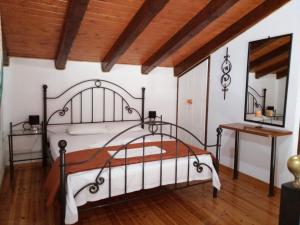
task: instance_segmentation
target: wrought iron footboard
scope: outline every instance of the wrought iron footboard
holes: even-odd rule
[[[216,159],[214,165],[217,172],[219,171],[219,164],[222,128],[217,128],[217,142],[213,145],[206,145],[192,133],[186,129],[180,126],[168,122],[151,120],[148,121],[144,121],[121,132],[112,138],[104,145],[100,148],[89,158],[80,162],[68,163],[65,162],[65,157],[67,142],[64,140],[59,141],[60,155],[60,191],[61,213],[61,224],[64,224],[66,203],[66,181],[67,175],[65,171],[66,167],[73,165],[85,163],[94,159],[95,157],[104,147],[111,146],[112,142],[125,133],[136,127],[144,127],[148,129],[149,133],[137,137],[120,146],[115,152],[105,163],[100,169],[94,181],[85,185],[76,192],[74,196],[75,197],[81,192],[87,188],[91,194],[97,193],[105,182],[108,182],[108,186],[109,198],[112,198],[111,171],[112,167],[112,161],[121,150],[125,151],[124,164],[125,171],[124,174],[124,196],[128,195],[128,175],[127,171],[128,163],[128,155],[127,153],[129,144],[136,143],[139,139],[142,146],[142,159],[140,163],[142,164],[142,190],[145,190],[145,163],[149,161],[145,161],[145,146],[146,138],[150,136],[156,136],[160,137],[160,146],[159,161],[160,165],[159,176],[159,187],[163,186],[162,178],[163,170],[163,145],[164,137],[170,138],[172,141],[176,141],[176,157],[174,158],[175,162],[175,166],[174,189],[177,189],[178,179],[177,181],[178,171],[178,159],[183,156],[178,156],[178,148],[179,144],[183,145],[187,152],[187,172],[186,187],[190,185],[190,160],[192,156],[194,158],[193,165],[195,169],[200,174],[206,166],[212,172],[212,168],[208,165],[202,162],[201,163],[192,147],[180,139],[179,135],[179,131],[188,133],[199,145],[205,149],[208,147],[216,147]],[[108,169],[108,180],[106,181],[103,175],[105,169]],[[217,197],[217,189],[213,188],[213,197]],[[95,207],[101,207],[105,205],[101,204]],[[117,202],[119,203],[124,201],[124,200]],[[127,202],[129,199],[125,199]],[[112,203],[116,205],[116,202]],[[105,204],[106,206],[110,204]]]

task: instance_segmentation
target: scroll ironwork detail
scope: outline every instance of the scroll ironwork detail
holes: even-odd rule
[[[221,66],[221,70],[223,74],[221,77],[221,84],[223,88],[222,90],[224,93],[224,101],[226,98],[226,93],[229,89],[228,88],[231,83],[231,78],[230,74],[229,74],[232,68],[232,65],[229,59],[230,57],[228,53],[228,48],[226,48],[226,55],[224,57],[225,60],[223,62]]]

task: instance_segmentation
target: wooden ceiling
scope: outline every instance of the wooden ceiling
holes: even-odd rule
[[[255,74],[255,78],[259,78],[269,74],[275,74],[278,79],[288,75],[289,65],[290,61],[291,41],[291,35],[284,35],[286,36],[277,37],[251,42],[249,48],[249,71]]]
[[[223,1],[219,0],[68,0],[0,0],[3,32],[5,38],[8,56],[52,59],[56,60],[56,68],[64,69],[67,59],[73,60],[101,62],[103,71],[109,71],[115,63],[142,65],[142,72],[146,74],[157,66],[174,67],[174,72],[178,77],[192,68],[214,51],[285,4],[288,0],[230,0]]]

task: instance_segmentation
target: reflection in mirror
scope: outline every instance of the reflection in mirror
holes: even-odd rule
[[[247,84],[245,110],[245,120],[260,123],[278,126],[284,126],[285,120],[286,97],[287,93],[289,70],[292,35],[287,35],[260,40],[249,43],[248,63],[247,80]]]

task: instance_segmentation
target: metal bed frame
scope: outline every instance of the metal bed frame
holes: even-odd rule
[[[48,126],[55,125],[83,124],[94,123],[114,122],[131,121],[144,121],[145,99],[145,88],[142,86],[141,93],[142,91],[141,97],[136,97],[119,85],[109,81],[97,79],[88,79],[75,84],[68,88],[58,95],[54,97],[49,97],[47,93],[48,86],[43,84],[43,136],[42,140],[43,158],[43,165],[47,167],[48,153],[48,136],[47,132]],[[62,98],[67,94],[71,95],[60,108],[51,112],[50,116],[48,116],[48,104]],[[84,105],[85,101],[83,97],[84,94],[88,94],[90,91],[90,110],[90,118],[85,118],[87,117],[84,113]],[[95,103],[100,101],[102,100],[102,119],[95,119]],[[107,119],[106,114],[106,110],[108,103],[113,109],[113,119]],[[131,106],[127,99],[129,98],[141,104],[141,109],[139,110]],[[65,122],[50,122],[58,117],[66,117],[69,112],[69,121]],[[138,117],[131,119],[125,118],[125,112],[128,114],[134,114]],[[102,90],[102,99],[97,98],[96,91]],[[107,101],[108,92],[112,94],[112,101]],[[79,102],[79,113],[74,106],[76,102]],[[77,120],[74,117],[74,112],[78,112],[80,116]],[[121,114],[119,117],[115,114],[119,107]],[[121,100],[121,104],[117,105],[117,99]],[[71,92],[77,88],[80,90],[73,93]],[[127,98],[124,97],[125,94]]]
[[[202,184],[204,181],[196,182],[191,182],[189,178],[190,174],[190,158],[194,157],[193,166],[197,172],[202,173],[205,167],[212,171],[209,165],[200,162],[196,154],[190,145],[181,140],[179,132],[185,132],[191,136],[196,141],[197,145],[201,146],[205,149],[208,147],[216,147],[216,158],[214,162],[214,166],[217,172],[219,171],[219,164],[222,128],[217,128],[217,142],[213,145],[208,145],[204,143],[188,130],[176,124],[163,121],[162,116],[154,118],[144,118],[145,88],[142,88],[142,97],[139,98],[132,95],[122,87],[109,81],[94,79],[96,80],[89,80],[78,83],[69,88],[56,97],[47,97],[47,85],[43,86],[44,99],[43,103],[44,109],[43,142],[44,164],[47,165],[47,127],[51,125],[70,124],[95,123],[129,121],[138,121],[136,125],[130,127],[124,130],[109,140],[90,157],[86,160],[72,163],[66,163],[65,158],[67,142],[63,139],[58,142],[60,157],[60,181],[59,198],[61,207],[60,212],[60,224],[64,225],[66,205],[66,183],[68,174],[66,174],[66,167],[78,164],[82,164],[92,160],[103,148],[108,146],[121,135],[137,127],[147,128],[149,133],[135,138],[120,146],[116,152],[107,160],[103,167],[99,167],[100,171],[95,178],[94,182],[85,185],[75,194],[74,198],[83,190],[88,189],[90,193],[94,194],[98,192],[104,182],[108,182],[109,186],[109,196],[105,201],[115,198],[111,193],[111,175],[112,161],[120,150],[125,150],[124,165],[125,169],[124,178],[124,192],[120,200],[104,203],[101,199],[96,205],[87,209],[92,209],[116,204],[146,197],[151,195],[134,198],[129,198],[130,194],[127,191],[127,172],[128,160],[127,153],[130,144],[139,140],[142,146],[143,152],[141,163],[142,163],[142,193],[148,192],[144,187],[145,176],[144,175],[144,166],[147,162],[145,159],[145,141],[148,136],[156,136],[160,137],[160,152],[159,156],[160,168],[160,183],[157,188],[161,190],[165,187],[162,183],[162,177],[163,171],[162,167],[163,159],[163,145],[164,137],[170,138],[176,142],[175,172],[174,183],[174,187],[166,190],[174,190],[179,189],[197,184]],[[113,93],[113,98],[112,102],[113,108],[113,120],[105,120],[105,109],[107,102],[103,97],[103,118],[99,121],[95,121],[92,114],[89,121],[84,120],[83,115],[83,97],[82,99],[83,92],[90,91],[92,100],[91,108],[93,115],[94,103],[94,89],[98,88],[103,89],[103,95],[104,97],[107,90]],[[47,105],[48,101],[58,99],[73,88],[86,83],[93,84],[84,88],[68,99],[62,107],[54,111],[48,118],[47,111]],[[187,152],[188,167],[187,170],[187,179],[185,183],[180,182],[178,186],[177,176],[178,164],[177,166],[178,157],[178,144],[182,144],[185,148]],[[108,84],[124,92],[128,97],[141,102],[141,111],[131,107],[125,97],[115,90],[104,86],[104,84]],[[80,106],[80,120],[75,122],[72,117],[74,108],[73,105],[76,96],[79,96]],[[68,111],[70,115],[70,122],[50,123],[56,114],[62,117],[66,116]],[[121,99],[121,119],[115,118],[116,102],[116,95]],[[136,120],[128,120],[124,119],[124,111],[131,115],[134,111],[138,117]],[[102,176],[104,169],[108,169],[108,180],[106,181]],[[213,187],[213,197],[217,197],[217,189]],[[161,191],[155,194],[164,193]]]

